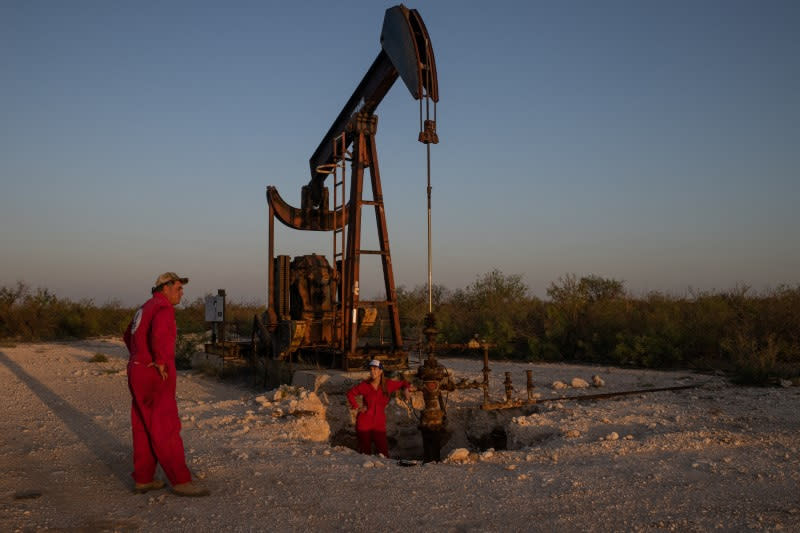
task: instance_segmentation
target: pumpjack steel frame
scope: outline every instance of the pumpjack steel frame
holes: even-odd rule
[[[302,189],[300,209],[284,202],[273,185],[266,189],[269,209],[268,307],[257,327],[263,340],[267,338],[273,358],[291,357],[293,353],[316,354],[326,353],[345,370],[361,368],[367,358],[378,357],[388,367],[407,368],[408,362],[403,343],[376,145],[377,117],[374,112],[396,80],[401,77],[414,98],[420,101],[420,142],[428,145],[438,143],[434,108],[438,100],[438,85],[435,62],[428,32],[417,11],[398,4],[385,12],[380,52],[309,160],[311,179]],[[322,255],[302,256],[310,259],[299,262],[297,257],[290,265],[287,256],[275,256],[275,218],[286,226],[300,230],[333,232],[333,265],[329,266]],[[361,256],[367,254],[380,255],[385,295],[381,300],[365,301],[360,294]],[[358,341],[361,334],[375,319],[378,308],[383,309],[391,331],[391,345],[368,346]],[[374,208],[378,240],[378,250],[368,250],[361,247],[362,211],[365,206]],[[324,181],[332,173],[334,177],[333,209],[329,208],[329,193]],[[369,171],[372,199],[364,199],[365,169]],[[347,162],[351,167],[349,189],[345,186]],[[342,252],[337,251],[337,235],[342,240]],[[305,274],[297,274],[301,264],[306,266]],[[349,190],[349,201],[344,205],[345,190]]]

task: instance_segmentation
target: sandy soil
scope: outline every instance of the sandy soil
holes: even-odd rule
[[[442,531],[612,531],[800,530],[800,387],[744,388],[729,386],[722,377],[595,367],[493,363],[492,400],[503,398],[502,373],[512,371],[516,397],[525,396],[525,369],[534,370],[535,392],[544,402],[520,410],[480,411],[480,390],[456,391],[448,396],[448,414],[453,434],[442,452],[449,460],[404,468],[395,460],[360,455],[352,450],[353,430],[342,392],[357,376],[300,377],[307,388],[293,387],[265,391],[188,371],[179,376],[178,399],[189,466],[213,494],[201,499],[180,498],[165,490],[138,495],[132,493],[128,394],[125,375],[126,349],[116,340],[97,340],[70,344],[29,344],[0,348],[0,531],[131,531],[178,530],[205,531],[302,530],[391,531],[431,529]],[[392,456],[412,459],[420,452],[415,411],[395,402],[388,410]],[[679,385],[696,385],[689,389],[579,402],[559,397]],[[480,361],[442,360],[457,378],[480,379]],[[605,382],[602,387],[553,389],[553,381],[591,380],[595,374]],[[89,362],[97,352],[109,356],[108,363]]]

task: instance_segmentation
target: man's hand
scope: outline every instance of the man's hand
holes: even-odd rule
[[[411,401],[413,391],[414,392],[416,392],[417,388],[413,385],[408,385],[410,386],[404,389],[404,393],[406,401]]]
[[[151,367],[155,367],[158,371],[162,379],[162,380],[166,380],[168,376],[165,365],[152,362],[147,366]]]

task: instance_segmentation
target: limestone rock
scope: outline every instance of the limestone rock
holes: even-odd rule
[[[589,387],[589,383],[582,379],[577,377],[572,379],[571,384],[572,388],[587,388]]]
[[[467,461],[469,457],[469,450],[465,448],[456,448],[450,452],[444,462],[453,463],[462,463]]]

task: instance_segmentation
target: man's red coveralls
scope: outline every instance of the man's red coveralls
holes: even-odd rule
[[[132,397],[131,417],[133,433],[134,482],[147,483],[153,481],[156,464],[160,464],[171,485],[191,482],[191,474],[185,462],[184,447],[180,434],[181,427],[176,400],[175,344],[177,335],[174,308],[163,293],[157,292],[137,312],[125,333],[124,339],[130,354],[127,370],[129,387]],[[163,380],[157,368],[150,363],[164,365],[168,378]]]
[[[353,409],[359,409],[356,397],[360,395],[366,411],[358,413],[356,421],[356,430],[359,442],[359,452],[366,454],[372,454],[372,442],[374,441],[378,452],[389,458],[386,432],[386,417],[385,410],[390,400],[390,394],[400,389],[406,389],[411,385],[406,381],[401,381],[389,379],[384,379],[387,393],[385,394],[380,386],[376,389],[369,380],[365,380],[350,389],[347,393],[347,399]]]

